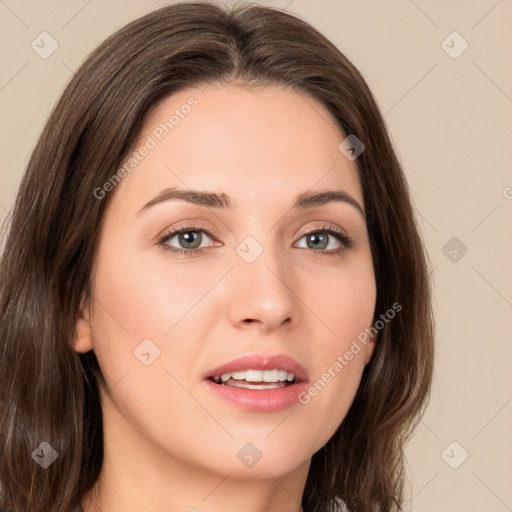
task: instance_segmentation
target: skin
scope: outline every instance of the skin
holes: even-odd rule
[[[368,235],[363,214],[347,202],[335,202],[300,210],[291,210],[297,194],[341,189],[352,196],[364,210],[363,195],[356,168],[337,148],[345,137],[327,110],[313,99],[285,88],[220,85],[180,92],[164,100],[147,120],[135,148],[139,148],[155,129],[193,96],[198,103],[110,193],[92,276],[93,297],[77,322],[76,352],[95,351],[108,387],[100,386],[105,432],[104,465],[98,485],[83,500],[84,511],[228,511],[266,512],[299,510],[312,455],[329,440],[347,413],[374,348],[373,339],[305,406],[299,403],[279,412],[263,413],[242,410],[218,398],[205,387],[203,377],[210,369],[247,354],[287,354],[308,369],[310,384],[318,380],[349,347],[358,334],[371,325],[375,305],[376,287]],[[227,194],[235,204],[232,208],[211,208],[174,199],[136,212],[168,186]],[[211,237],[202,232],[202,250],[190,256],[166,251],[157,241],[171,228],[179,230],[183,225],[205,227]],[[302,230],[320,231],[327,225],[346,231],[354,244],[336,256],[322,253]],[[134,349],[148,337],[160,349],[160,355],[147,367],[134,355]],[[264,252],[250,265],[235,250],[247,236],[253,236]],[[248,441],[257,446],[263,457],[250,469],[240,462],[236,454]],[[344,245],[330,234],[327,250],[334,251]],[[183,247],[176,235],[167,245]]]

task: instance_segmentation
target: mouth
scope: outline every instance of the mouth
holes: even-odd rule
[[[296,361],[288,356],[280,355],[275,356],[254,354],[234,360],[211,371],[205,376],[204,381],[208,389],[218,397],[239,408],[255,412],[274,412],[291,406],[297,403],[297,397],[300,392],[306,389],[309,381],[307,371]]]

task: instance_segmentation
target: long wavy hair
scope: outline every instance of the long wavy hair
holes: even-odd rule
[[[360,72],[329,40],[300,18],[278,9],[246,4],[228,8],[210,3],[181,3],[165,6],[128,24],[107,39],[90,54],[65,89],[47,121],[29,161],[5,235],[5,246],[0,265],[0,455],[1,509],[5,512],[80,511],[80,500],[99,478],[103,459],[102,413],[97,382],[102,376],[94,353],[78,354],[73,349],[76,322],[82,304],[91,300],[91,274],[103,213],[112,193],[99,201],[93,193],[114,175],[131,149],[146,118],[164,98],[185,88],[218,83],[289,87],[320,102],[331,112],[343,133],[355,135],[366,147],[356,161],[362,187],[377,287],[375,321],[397,301],[404,308],[379,332],[376,349],[362,376],[361,386],[347,415],[329,442],[313,455],[302,503],[305,512],[346,511],[382,512],[400,510],[404,499],[404,445],[427,404],[433,368],[433,326],[428,258],[418,230],[407,184],[378,107]],[[44,470],[30,456],[44,440],[60,455]]]

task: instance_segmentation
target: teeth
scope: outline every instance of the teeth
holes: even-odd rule
[[[269,371],[263,371],[262,373],[262,377],[261,381],[266,382],[277,382],[279,381],[278,370],[271,370]]]
[[[220,378],[221,383],[226,383],[231,379],[236,381],[257,382],[275,383],[282,382],[291,382],[295,379],[294,373],[290,373],[284,370],[272,369],[274,370],[252,370],[238,371],[222,374]]]
[[[278,373],[278,380],[282,382],[286,381],[287,379],[288,372],[287,372],[283,370],[279,370]]]
[[[245,380],[249,382],[261,382],[263,378],[263,371],[259,370],[248,370],[244,372],[245,376],[237,380]]]

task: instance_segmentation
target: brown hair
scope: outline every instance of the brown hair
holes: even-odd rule
[[[397,302],[404,309],[379,332],[376,350],[364,373],[356,398],[337,432],[313,457],[303,497],[303,508],[308,512],[344,509],[355,512],[399,510],[403,499],[403,446],[424,408],[430,388],[433,363],[433,326],[427,257],[416,226],[407,185],[376,102],[359,72],[337,48],[310,25],[281,10],[254,5],[241,5],[229,10],[212,3],[182,3],[163,7],[123,27],[92,52],[69,83],[48,120],[32,154],[16,200],[0,268],[0,479],[3,489],[0,504],[4,512],[80,511],[80,500],[99,477],[103,458],[102,415],[97,386],[101,374],[94,353],[77,354],[72,347],[78,313],[91,299],[91,273],[103,212],[109,197],[98,201],[93,194],[118,170],[147,117],[160,101],[181,89],[218,82],[286,86],[315,98],[330,111],[345,134],[354,134],[366,148],[357,159],[377,286],[375,320]],[[43,470],[30,455],[45,440],[60,454],[51,466]]]

